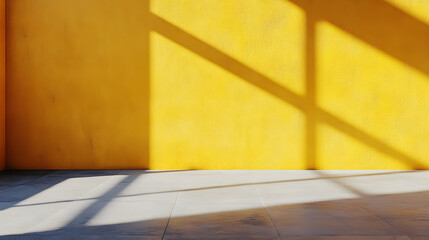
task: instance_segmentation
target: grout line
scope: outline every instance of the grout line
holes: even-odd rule
[[[404,236],[406,236],[410,238],[410,239],[414,239],[413,237],[408,234],[407,234],[399,229],[397,227],[385,220],[381,217],[379,216],[375,213],[362,206],[357,206],[367,212],[371,215],[375,217],[381,221],[387,224],[392,227],[399,232]]]
[[[172,216],[172,214],[174,210],[178,197],[180,193],[181,192],[178,192],[174,201],[173,206],[171,210],[170,215],[166,224],[161,240],[165,239],[164,238],[168,227]]]
[[[338,179],[334,179],[328,178],[330,181],[340,186],[344,189],[350,192],[358,195],[360,199],[364,199],[370,196],[354,188],[349,185],[342,182]],[[413,238],[407,234],[406,234],[395,226],[371,211],[370,211],[361,204],[357,204],[356,208],[357,207],[364,210],[365,211],[379,220],[385,223],[390,226],[394,229],[401,233],[402,236],[406,236],[410,238],[411,239],[415,239]],[[320,173],[320,171],[315,171],[317,174],[323,177],[326,177],[327,175]]]
[[[264,201],[263,200],[258,188],[256,187],[258,186],[254,186],[254,188],[255,188],[261,202],[263,206],[266,211],[266,212],[270,219],[277,233],[281,240],[283,240],[282,236],[279,231],[273,219],[268,210]]]

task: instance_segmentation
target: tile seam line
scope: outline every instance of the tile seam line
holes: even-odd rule
[[[414,240],[416,238],[414,238],[410,235],[404,232],[389,222],[385,220],[381,217],[364,207],[360,206],[358,207],[360,208],[367,212],[371,215],[375,217],[381,221],[385,223],[390,226],[396,230],[400,233],[403,235],[401,236],[405,236],[409,237],[409,238]]]
[[[170,212],[170,214],[165,227],[164,230],[163,234],[162,235],[161,240],[164,240],[169,224],[172,216],[172,214],[174,210],[178,197],[181,192],[178,192],[176,195],[176,197],[173,204],[172,208]]]
[[[255,189],[262,204],[268,216],[276,231],[278,236],[279,236],[280,240],[283,240],[283,238],[278,229],[276,225],[267,208],[264,201],[263,200],[260,193],[259,188],[258,190],[257,186],[253,185],[253,186]]]
[[[360,200],[369,197],[371,197],[359,191],[349,185],[345,183],[341,182],[341,180],[330,178],[328,178],[329,181],[343,188],[343,189],[359,196]],[[358,208],[362,209],[374,217],[388,225],[403,235],[401,236],[406,236],[410,238],[410,239],[414,239],[408,234],[406,234],[395,226],[382,218],[376,214],[370,211],[366,208],[364,207],[360,204],[358,204]],[[314,171],[320,176],[327,176],[327,175],[319,173],[321,172],[319,171]]]

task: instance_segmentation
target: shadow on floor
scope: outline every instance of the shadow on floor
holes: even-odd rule
[[[159,239],[164,235],[163,239],[302,239],[308,239],[324,236],[328,239],[337,239],[334,237],[351,237],[342,239],[410,239],[406,236],[421,237],[413,239],[429,239],[429,192],[416,193],[370,197],[363,199],[344,200],[299,204],[287,205],[227,212],[180,217],[168,219],[162,219],[96,226],[87,226],[83,224],[78,224],[82,219],[75,219],[76,225],[66,227],[56,230],[17,235],[1,236],[0,239],[100,239],[120,238],[133,239]],[[168,226],[164,233],[167,222]]]
[[[283,184],[293,184],[298,182],[306,184],[312,181],[329,181],[352,193],[357,197],[344,199],[286,204],[274,201],[262,201],[260,206],[244,201],[221,201],[229,198],[225,195],[216,196],[219,201],[189,202],[178,208],[176,203],[177,195],[169,202],[167,194],[159,191],[161,198],[152,200],[152,202],[119,200],[117,215],[111,212],[109,216],[100,215],[109,204],[118,204],[116,196],[133,182],[139,181],[138,177],[150,175],[136,173],[124,175],[98,198],[94,198],[80,211],[76,210],[73,219],[62,227],[40,231],[28,229],[21,229],[30,233],[1,236],[0,239],[335,239],[373,239],[380,240],[429,239],[429,191],[425,191],[395,194],[375,195],[366,194],[345,183],[343,179],[354,177],[360,179],[364,178],[390,176],[401,179],[403,172],[396,172],[359,174],[332,175],[317,171],[305,171],[315,175],[315,178],[309,178],[249,183],[216,186],[217,189],[236,187],[252,187],[264,185],[277,186],[274,193],[286,191]],[[216,189],[213,187],[188,189],[184,188],[176,190],[178,194]],[[131,219],[148,219],[140,221],[129,221],[126,214],[133,215]],[[198,214],[198,210],[209,210],[213,213]],[[60,208],[56,214],[68,214]],[[53,173],[43,174],[44,179],[48,175],[54,178]],[[311,190],[301,189],[304,195]],[[98,217],[98,222],[91,221],[94,217]],[[140,183],[141,191],[146,186]],[[84,172],[76,175],[85,176]],[[414,173],[408,170],[404,173]],[[28,209],[27,214],[33,214]],[[92,176],[98,175],[95,171]],[[155,217],[150,215],[156,213]]]

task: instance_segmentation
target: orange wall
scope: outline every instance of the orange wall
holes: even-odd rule
[[[0,0],[0,170],[3,170],[5,165],[5,128],[4,130],[5,124],[4,118],[5,116],[5,101],[4,103],[5,96],[4,92],[5,80],[5,0]]]
[[[92,0],[61,0],[21,1],[9,0],[7,4],[7,63],[8,67],[7,78],[12,79],[7,83],[6,120],[8,126],[6,131],[7,139],[6,167],[13,169],[63,169],[76,168],[85,169],[108,168],[147,168],[148,152],[148,32],[145,26],[147,21],[147,1],[137,0],[118,1]]]

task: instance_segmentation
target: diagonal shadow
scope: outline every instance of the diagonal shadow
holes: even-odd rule
[[[0,212],[14,206],[18,203],[33,196],[42,192],[70,178],[66,176],[61,176],[50,181],[45,183],[44,179],[53,171],[34,171],[36,170],[28,171],[16,171],[6,170],[1,172],[0,173]],[[7,194],[12,191],[15,194]]]
[[[156,217],[146,220],[119,221],[115,223],[98,225],[87,225],[83,224],[39,231],[23,230],[24,233],[1,235],[0,239],[115,239],[119,238],[130,239],[278,239],[277,235],[282,239],[329,239],[333,238],[362,239],[410,239],[403,236],[418,236],[422,239],[427,239],[428,235],[425,226],[427,226],[427,217],[422,209],[428,206],[427,201],[428,191],[368,196],[348,185],[335,180],[339,184],[348,190],[357,194],[357,198],[293,203],[286,203],[275,205],[237,210],[222,210],[212,213],[207,213],[176,215],[168,217]],[[281,230],[276,232],[274,224]],[[208,203],[208,209],[212,206]],[[167,221],[171,222],[168,226]]]
[[[96,198],[96,201],[91,204],[91,205],[87,207],[75,217],[68,223],[66,224],[64,228],[70,227],[76,225],[77,225],[83,221],[83,223],[86,223],[99,213],[106,205],[122,191],[134,181],[139,175],[129,175],[122,180],[105,193],[100,197]]]
[[[307,12],[313,14],[316,19],[321,20],[325,20],[331,23],[359,39],[429,76],[429,26],[423,22],[386,2],[381,0],[356,0],[352,1],[336,0],[312,0],[308,1],[296,0],[287,0],[298,6]],[[317,9],[316,11],[311,9]]]
[[[128,194],[122,195],[118,194],[127,186],[120,186],[122,184],[118,184],[114,187],[116,190],[113,189],[112,189],[101,197],[85,198],[81,198],[66,200],[54,201],[37,203],[29,204],[21,204],[13,206],[15,208],[45,205],[61,203],[67,203],[72,202],[94,200],[98,200],[101,198],[106,198],[105,200],[109,201],[108,196],[115,199],[152,195],[172,193],[187,192],[215,189],[249,186],[254,186],[272,184],[283,183],[304,182],[322,180],[330,180],[338,184],[339,180],[350,178],[365,177],[385,175],[405,173],[416,172],[407,170],[408,171],[403,171],[387,172],[366,174],[344,175],[334,176],[325,174],[319,171],[314,171],[321,177],[308,178],[304,178],[285,180],[243,183],[211,186],[194,188],[190,188],[171,190],[142,193]],[[362,197],[367,195],[350,188],[343,183],[340,185],[347,188],[353,192]],[[125,179],[122,183],[128,184],[130,180],[134,181],[134,179]],[[122,189],[118,192],[117,188]],[[114,194],[110,191],[115,191],[115,194]],[[87,214],[82,214],[83,217]]]
[[[414,169],[425,169],[426,166],[414,158],[398,150],[386,143],[355,127],[322,109],[316,107],[313,102],[285,88],[279,84],[228,55],[201,40],[169,22],[151,13],[150,16],[150,29],[162,35],[170,40],[195,53],[209,61],[237,76],[249,83],[291,105],[306,114],[306,116],[316,121],[325,123],[338,130],[381,152],[406,164]]]

